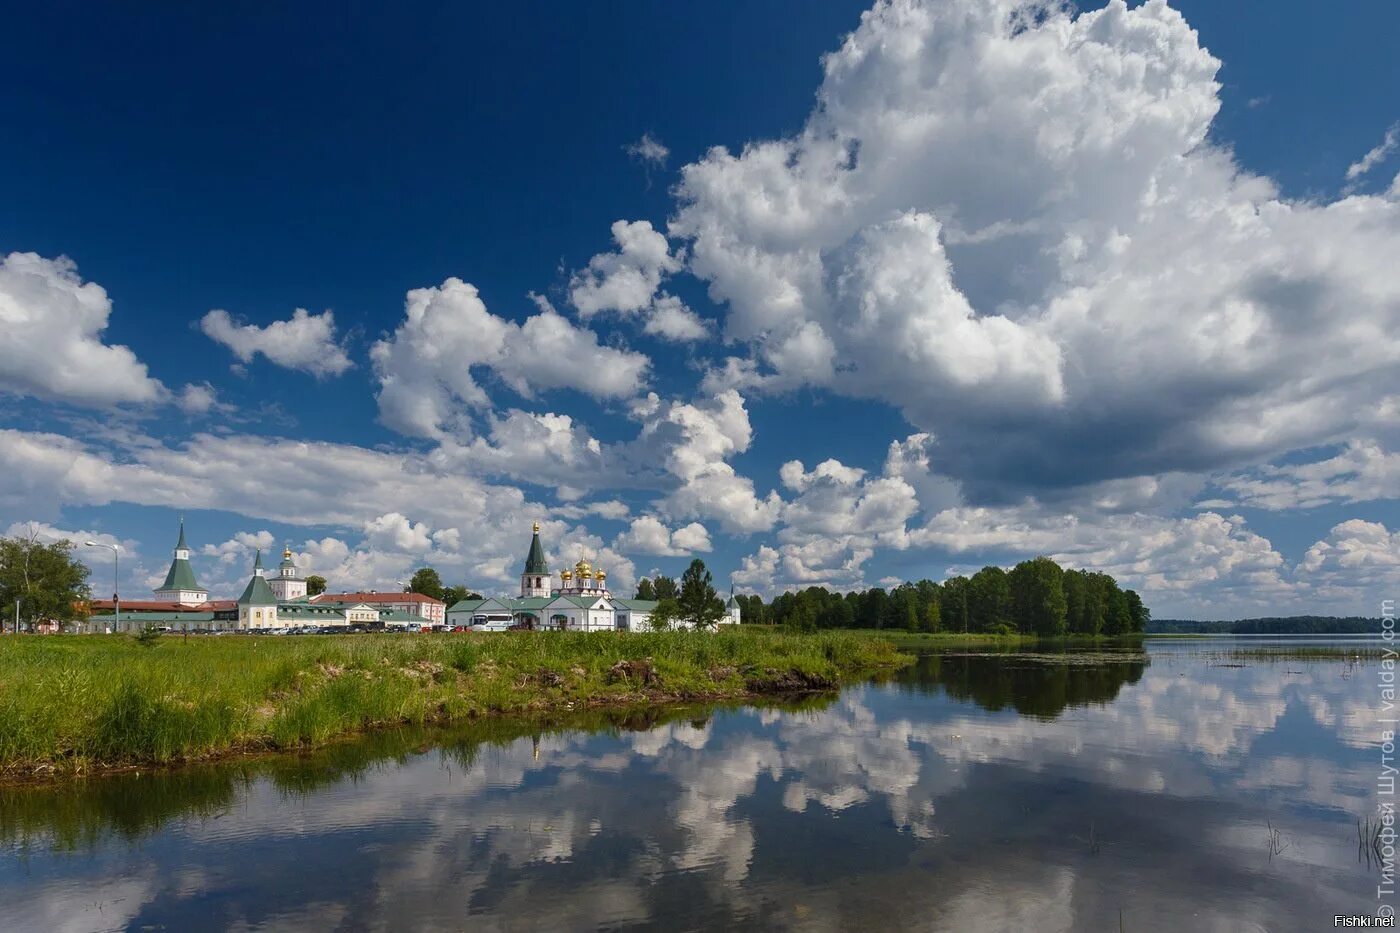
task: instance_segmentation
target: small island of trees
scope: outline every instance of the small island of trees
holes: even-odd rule
[[[989,565],[970,577],[956,576],[940,583],[924,579],[887,590],[879,588],[843,593],[816,586],[780,595],[767,605],[759,596],[738,596],[744,622],[775,624],[806,630],[851,628],[890,629],[932,633],[941,632],[1000,634],[1111,636],[1145,632],[1151,614],[1135,591],[1122,588],[1109,573],[1064,569],[1047,556],[1021,562],[1009,571]]]

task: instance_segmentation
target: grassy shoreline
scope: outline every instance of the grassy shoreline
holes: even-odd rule
[[[397,724],[442,723],[491,716],[535,716],[589,709],[754,698],[830,689],[861,675],[897,668],[912,660],[885,639],[847,633],[794,634],[727,630],[716,633],[521,633],[470,635],[163,638],[152,648],[115,635],[0,639],[0,781],[73,776],[109,770],[205,760],[247,752],[314,748],[350,734]]]

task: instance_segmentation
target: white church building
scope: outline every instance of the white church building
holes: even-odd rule
[[[447,609],[448,625],[465,627],[475,631],[503,631],[511,628],[560,631],[650,631],[650,616],[658,605],[657,601],[626,599],[615,596],[608,589],[607,572],[584,559],[560,572],[557,586],[548,566],[539,534],[539,522],[534,522],[532,541],[521,573],[519,598],[501,597],[460,601]],[[740,608],[732,593],[720,624],[739,624]]]

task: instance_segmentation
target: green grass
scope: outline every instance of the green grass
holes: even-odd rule
[[[889,641],[855,633],[796,634],[726,630],[716,633],[534,633],[269,637],[164,637],[152,648],[122,636],[0,637],[0,776],[15,778],[204,759],[238,751],[312,747],[343,735],[390,724],[441,722],[500,714],[535,714],[591,708],[744,697],[833,687],[843,680],[908,662]]]

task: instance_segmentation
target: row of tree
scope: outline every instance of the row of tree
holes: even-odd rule
[[[1373,634],[1381,631],[1381,620],[1377,618],[1316,616],[1293,616],[1289,617],[1270,617],[1229,621],[1223,620],[1202,621],[1198,620],[1151,620],[1148,631],[1154,633],[1233,634],[1288,634]]]
[[[714,588],[712,574],[701,559],[694,559],[682,575],[679,586],[672,578],[661,576],[652,581],[645,577],[639,581],[634,599],[658,600],[658,605],[649,616],[652,629],[663,630],[677,627],[698,628],[702,629],[716,627],[726,614],[725,605]]]
[[[758,596],[738,596],[743,621],[791,626],[799,629],[838,628],[899,629],[918,632],[943,632],[1111,635],[1145,631],[1150,615],[1136,591],[1121,588],[1113,577],[1104,573],[1064,569],[1046,556],[1019,563],[1009,571],[989,565],[970,577],[955,576],[940,584],[926,579],[887,590],[879,588],[843,593],[816,587],[781,594],[768,605]]]
[[[465,586],[445,586],[437,570],[431,567],[423,567],[416,571],[410,579],[406,591],[429,596],[443,601],[449,606],[466,599],[483,599],[482,595]]]

